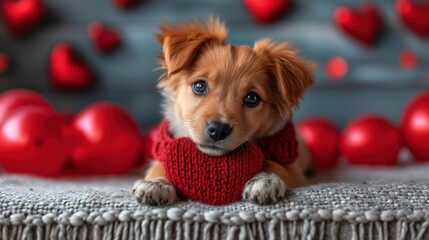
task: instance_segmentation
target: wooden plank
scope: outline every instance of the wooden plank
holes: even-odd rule
[[[114,7],[111,0],[43,0],[50,9],[51,17],[49,23],[35,33],[24,39],[17,39],[10,36],[0,23],[0,51],[9,53],[13,61],[13,68],[6,74],[0,75],[0,91],[18,87],[25,87],[37,90],[47,96],[58,109],[66,109],[74,112],[95,101],[108,100],[120,103],[128,109],[144,129],[161,118],[159,106],[161,99],[155,88],[156,81],[161,73],[152,71],[157,65],[157,55],[161,48],[153,37],[158,31],[158,26],[165,20],[176,22],[215,15],[226,21],[230,29],[229,41],[235,44],[252,44],[257,39],[270,36],[279,41],[288,40],[301,50],[302,55],[317,62],[320,66],[316,71],[317,83],[306,95],[302,105],[295,115],[297,120],[313,115],[324,115],[335,121],[338,125],[342,126],[355,116],[369,111],[381,113],[398,122],[403,108],[410,97],[422,89],[429,89],[429,38],[420,39],[403,26],[394,9],[394,0],[373,0],[380,8],[386,28],[381,40],[372,48],[363,47],[343,34],[332,22],[332,13],[336,6],[343,4],[360,4],[353,0],[339,0],[323,1],[305,0],[295,1],[295,8],[276,23],[264,26],[255,23],[245,8],[242,0],[233,1],[227,0],[143,0],[142,4],[129,11],[124,11]],[[48,82],[48,63],[50,51],[56,42],[67,41],[73,44],[96,70],[100,81],[96,88],[87,92],[68,94],[54,90]],[[86,33],[87,25],[94,19],[104,20],[121,30],[124,41],[123,47],[113,54],[102,56],[94,51]],[[324,67],[327,60],[334,55],[341,55],[350,63],[350,70],[347,76],[339,82],[332,82],[325,76]],[[419,57],[419,65],[415,70],[407,71],[399,68],[398,57],[403,48],[413,49]]]
[[[408,36],[404,37],[402,31],[391,31],[377,47],[372,49],[365,49],[340,35],[336,29],[329,25],[313,23],[293,25],[287,23],[267,28],[255,28],[249,25],[241,26],[231,25],[230,42],[241,44],[252,44],[253,40],[269,35],[278,40],[289,40],[302,50],[302,55],[317,62],[321,67],[315,71],[319,84],[325,84],[330,80],[325,77],[324,64],[331,56],[338,55],[344,56],[350,64],[350,71],[344,81],[349,82],[378,82],[403,85],[404,82],[412,84],[429,81],[427,69],[429,65],[429,54],[423,54],[429,51],[429,44],[425,41],[414,39]],[[27,86],[44,90],[50,89],[48,82],[48,61],[50,52],[54,44],[65,40],[73,44],[96,70],[100,80],[100,89],[110,91],[133,89],[137,91],[153,90],[161,72],[152,72],[157,66],[157,56],[161,48],[153,36],[157,30],[157,26],[148,24],[141,26],[133,24],[120,26],[124,40],[124,46],[119,51],[106,56],[96,53],[87,37],[85,25],[68,25],[51,28],[28,39],[16,41],[4,36],[1,38],[2,48],[9,49],[15,62],[14,71],[9,74],[15,80],[7,86],[16,87]],[[398,58],[403,47],[414,49],[419,58],[420,63],[417,69],[412,71],[401,70]]]
[[[354,118],[363,114],[372,113],[376,113],[391,119],[396,123],[399,124],[403,112],[410,99],[423,89],[417,87],[409,88],[377,88],[373,89],[367,88],[344,88],[340,89],[332,88],[321,88],[317,90],[311,89],[306,93],[301,103],[300,108],[295,111],[294,117],[294,121],[298,122],[305,118],[315,116],[323,116],[329,119],[339,126],[343,127]],[[138,122],[143,131],[156,123],[162,118],[161,109],[161,97],[157,92],[127,94],[121,93],[92,93],[68,94],[51,92],[44,94],[55,107],[59,111],[64,111],[76,113],[85,107],[95,102],[102,101],[110,101],[122,105]]]
[[[300,108],[295,111],[294,120],[297,122],[308,117],[318,116],[322,116],[327,118],[340,127],[344,127],[353,119],[364,114],[375,113],[386,117],[392,120],[395,124],[399,124],[405,108],[412,97],[422,90],[421,88],[394,89],[386,88],[382,90],[378,89],[356,89],[350,88],[341,90],[325,88],[317,91],[309,90],[305,95]]]
[[[244,0],[206,0],[202,1],[190,0],[143,0],[141,4],[130,10],[122,10],[115,7],[112,0],[75,0],[71,1],[65,0],[44,0],[57,21],[67,21],[75,23],[86,22],[96,19],[108,19],[114,22],[130,21],[135,22],[160,21],[167,20],[175,22],[193,18],[203,18],[212,15],[217,16],[226,21],[244,21],[248,22],[253,21],[243,1]],[[281,18],[280,21],[300,21],[331,22],[334,9],[340,5],[345,5],[356,6],[361,3],[354,0],[334,0],[326,1],[300,0],[294,2],[294,7]],[[384,20],[396,24],[401,24],[394,8],[395,1],[389,0],[372,0],[372,2],[378,6]]]

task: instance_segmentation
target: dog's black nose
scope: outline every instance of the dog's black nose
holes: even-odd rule
[[[208,134],[213,140],[218,141],[225,139],[228,135],[229,136],[232,130],[231,126],[229,124],[220,122],[218,121],[212,121],[208,123],[207,128],[207,132]]]

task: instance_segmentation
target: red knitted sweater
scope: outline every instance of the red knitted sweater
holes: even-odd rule
[[[218,157],[209,156],[199,151],[194,142],[188,138],[183,138],[173,139],[168,131],[168,121],[164,120],[157,127],[152,130],[151,135],[153,139],[153,147],[152,152],[153,158],[162,161],[165,167],[167,179],[175,186],[181,196],[189,199],[214,205],[219,205],[228,204],[240,200],[245,183],[255,175],[263,170],[263,166],[264,160],[271,160],[283,165],[291,164],[297,157],[297,142],[294,128],[292,123],[288,122],[282,130],[272,136],[261,139],[255,143],[249,142],[246,143],[226,155]]]

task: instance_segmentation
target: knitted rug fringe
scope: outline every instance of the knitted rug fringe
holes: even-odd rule
[[[146,220],[122,222],[110,222],[103,225],[96,224],[90,225],[73,226],[67,223],[40,225],[27,224],[11,225],[0,225],[0,240],[51,240],[55,239],[68,240],[84,239],[103,240],[128,240],[151,239],[157,240],[168,239],[188,240],[207,239],[219,240],[224,239],[286,239],[310,239],[349,239],[356,240],[371,239],[375,240],[394,239],[400,240],[410,239],[421,240],[427,238],[429,221],[413,222],[408,221],[384,222],[380,221],[363,223],[351,222],[314,221],[310,220],[282,221],[274,218],[266,222],[248,223],[233,225],[228,225],[213,223],[185,221],[161,220]],[[346,236],[341,233],[348,233]]]

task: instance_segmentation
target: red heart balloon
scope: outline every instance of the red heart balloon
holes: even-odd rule
[[[324,170],[328,170],[333,168],[337,166],[339,158],[339,142],[340,136],[339,132],[333,124],[327,120],[323,118],[309,118],[299,123],[297,129],[305,143],[308,147],[313,159],[317,169]]]
[[[31,174],[45,176],[57,176],[61,171],[64,165],[66,157],[66,150],[63,144],[63,139],[60,125],[57,121],[56,114],[50,109],[34,106],[20,108],[9,115],[9,116],[3,123],[0,128],[0,166],[8,172]]]
[[[172,141],[166,148],[163,161],[165,168],[167,179],[174,185],[181,195],[188,199],[213,205],[222,205],[232,203],[240,200],[245,184],[256,174],[263,170],[264,157],[262,152],[256,144],[248,142],[234,151],[224,156],[217,157],[209,156],[199,151],[195,144],[191,139],[185,138],[180,138]]]
[[[23,35],[28,33],[33,30],[38,26],[39,26],[43,19],[45,14],[45,6],[41,1],[37,0],[2,0],[1,3],[2,14],[5,20],[6,26],[10,33],[17,36]]]
[[[424,2],[415,2],[408,0],[397,0],[396,5],[396,9],[401,18],[405,25],[407,25],[413,32],[422,37],[424,37],[429,34],[429,1],[427,0]]]
[[[53,111],[51,104],[42,96],[35,92],[29,90],[21,89],[10,90],[5,92],[0,95],[0,124],[7,118],[8,118],[10,114],[20,108],[30,106],[36,106],[45,108],[49,110]]]
[[[420,94],[413,99],[407,107],[403,115],[402,124],[401,123],[404,139],[408,148],[414,157],[418,161],[429,161],[429,92],[427,91]]]
[[[398,129],[386,119],[382,117],[374,115],[366,115],[356,119],[348,125],[344,131],[341,141],[340,146],[342,154],[346,157],[349,163],[353,164],[376,165],[395,165],[398,161],[398,156],[402,143],[401,136]]]
[[[380,31],[381,27],[381,18],[378,10],[376,6],[372,4],[365,4],[360,9],[354,10],[348,7],[343,6],[337,7],[334,13],[334,20],[337,25],[346,33],[355,39],[364,44],[369,46],[374,43]]]
[[[120,8],[127,9],[125,8],[130,8],[136,5],[140,2],[142,1],[140,0],[113,0],[116,6]]]
[[[66,89],[78,90],[83,89],[90,87],[93,83],[94,74],[92,70],[88,64],[83,60],[78,58],[77,54],[73,48],[69,44],[65,43],[58,43],[53,49],[51,53],[50,65],[51,81],[53,85],[59,88]]]
[[[290,8],[292,4],[292,0],[243,0],[246,6],[256,21],[264,24],[269,23],[280,17],[283,14]]]
[[[141,140],[139,130],[137,124],[128,113],[116,104],[103,102],[90,105],[79,113],[75,118],[72,124],[72,129],[78,141],[71,154],[73,165],[76,169],[97,174],[117,174],[127,172],[138,158],[141,152]]]
[[[104,24],[98,21],[94,21],[96,22],[92,22],[88,28],[88,32],[89,36],[93,43],[93,44],[97,50],[101,53],[105,53],[110,52],[115,49],[118,48],[121,43],[121,40],[118,33],[115,30],[107,28]]]

